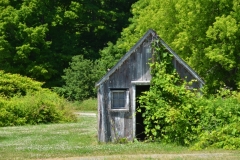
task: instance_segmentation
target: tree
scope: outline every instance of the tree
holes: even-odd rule
[[[82,55],[88,59],[95,60],[99,58],[98,50],[106,45],[108,41],[115,41],[120,34],[121,29],[126,26],[128,22],[128,18],[131,14],[129,11],[132,3],[137,0],[124,0],[118,1],[98,0],[54,1],[27,0],[21,1],[0,1],[0,7],[1,11],[0,16],[0,68],[7,72],[18,73],[34,78],[37,80],[47,82],[43,85],[46,87],[57,86],[61,86],[63,82],[60,77],[63,73],[63,69],[68,67],[68,64],[73,56],[78,55]]]
[[[239,39],[240,35],[239,26],[239,12],[240,6],[237,0],[228,1],[224,0],[215,1],[195,0],[152,0],[148,1],[140,0],[132,6],[133,17],[129,26],[123,30],[121,38],[117,42],[114,47],[110,46],[112,48],[119,48],[127,50],[150,28],[154,29],[181,57],[205,79],[209,91],[214,92],[219,87],[221,83],[225,83],[226,85],[235,89],[239,86],[239,76],[240,72],[238,72],[239,64]],[[124,52],[119,51],[118,54],[123,54]],[[104,50],[109,50],[109,48],[105,48]],[[118,55],[114,52],[115,55]]]
[[[64,70],[64,74],[62,77],[65,82],[64,86],[60,88],[55,88],[55,90],[59,93],[63,95],[70,100],[76,101],[80,101],[91,97],[95,97],[96,93],[95,86],[96,81],[102,76],[102,72],[98,69],[98,65],[91,60],[84,59],[83,55],[77,55],[72,58],[72,62],[70,62],[70,67]]]

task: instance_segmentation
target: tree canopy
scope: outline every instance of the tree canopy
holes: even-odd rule
[[[53,0],[49,1],[45,0],[23,0],[19,1],[13,0],[0,0],[0,7],[0,69],[12,73],[17,73],[31,77],[37,80],[46,82],[44,87],[58,86],[62,85],[61,75],[63,74],[63,69],[68,67],[68,64],[74,55],[83,55],[84,58],[94,60],[99,58],[98,50],[106,46],[108,41],[114,41],[118,38],[123,27],[126,27],[128,23],[128,19],[131,14],[130,11],[131,4],[137,0],[122,0],[118,1],[102,0],[93,0],[59,1]]]
[[[49,1],[31,0],[1,0],[0,5],[0,69],[12,73],[18,73],[35,79],[39,81],[45,82],[44,87],[62,86],[66,80],[60,77],[65,75],[64,69],[68,68],[70,63],[74,56],[82,54],[84,63],[89,60],[101,70],[101,74],[114,65],[127,50],[129,50],[148,29],[153,29],[194,69],[195,69],[206,82],[206,88],[211,92],[215,92],[220,85],[225,84],[230,88],[236,89],[240,86],[239,57],[239,39],[240,35],[239,26],[240,2],[237,0],[213,0],[211,1],[201,0],[120,0],[116,1],[104,0]]]
[[[117,41],[115,45],[110,44],[109,46],[102,51],[103,59],[111,57],[118,57],[123,54],[150,28],[154,29],[185,61],[187,61],[190,66],[195,69],[206,82],[208,90],[213,93],[220,85],[225,84],[229,87],[235,89],[239,86],[239,79],[240,75],[239,68],[239,55],[240,23],[240,2],[237,0],[215,0],[211,1],[201,0],[149,0],[150,1],[140,0],[132,6],[133,17],[130,21],[130,25],[123,30],[121,38]]]

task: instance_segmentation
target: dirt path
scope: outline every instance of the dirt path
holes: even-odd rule
[[[81,116],[87,116],[96,117],[98,115],[96,113],[86,112],[75,112],[76,115]]]
[[[46,159],[44,160],[130,160],[142,160],[146,159],[157,160],[195,160],[203,160],[201,159],[208,160],[236,160],[240,158],[238,156],[234,156],[234,154],[230,153],[195,153],[191,154],[147,154],[129,155],[119,155],[101,156],[97,156],[79,157],[62,158]]]

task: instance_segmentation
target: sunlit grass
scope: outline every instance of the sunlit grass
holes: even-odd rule
[[[119,155],[113,159],[127,159],[128,155],[135,155],[139,154],[141,155],[132,159],[157,159],[155,158],[151,158],[150,154],[173,154],[182,153],[186,154],[193,153],[200,153],[188,150],[186,147],[176,146],[168,144],[150,143],[138,142],[123,144],[118,144],[110,143],[106,144],[102,143],[98,143],[97,138],[97,117],[86,117],[82,116],[77,123],[60,124],[38,125],[34,126],[4,127],[0,128],[0,160],[14,160],[33,159],[56,158],[91,156],[102,156]],[[230,151],[214,150],[212,151],[209,150],[205,151],[201,151],[201,153],[221,152],[221,153]],[[144,158],[141,154],[150,155]],[[106,157],[103,159],[112,159],[112,157],[108,158]],[[236,150],[234,153],[239,154]],[[172,159],[177,159],[176,157]]]
[[[97,112],[97,99],[95,98],[91,98],[86,100],[85,100],[81,102],[76,102],[72,103],[74,109],[80,111],[95,112]]]
[[[78,123],[61,124],[41,125],[32,126],[12,127],[6,127],[0,128],[0,159],[14,159],[18,158],[20,159],[46,157],[50,157],[59,156],[64,157],[70,155],[79,155],[78,152],[82,148],[87,145],[91,145],[92,143],[97,144],[96,137],[97,130],[96,127],[96,118],[91,117],[84,117],[80,118]]]

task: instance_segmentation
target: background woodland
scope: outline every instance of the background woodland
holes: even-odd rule
[[[239,38],[240,34],[239,27],[239,2],[236,0],[218,0],[208,1],[200,0],[194,1],[178,0],[168,0],[164,1],[160,0],[129,0],[119,0],[113,2],[109,0],[98,0],[54,1],[24,0],[20,1],[10,0],[1,0],[0,5],[1,10],[0,17],[0,69],[8,73],[16,73],[33,78],[38,81],[44,82],[43,87],[51,88],[58,87],[56,90],[72,99],[77,100],[87,98],[95,95],[94,88],[94,83],[126,53],[149,28],[153,29],[204,79],[210,92],[214,93],[219,86],[224,84],[235,90],[239,87]],[[77,84],[77,81],[82,84],[86,84],[81,91],[73,91],[74,86],[83,86]],[[90,92],[85,94],[75,95],[81,92]],[[84,67],[90,69],[85,71]]]
[[[167,67],[165,59],[153,65],[160,67],[154,74],[158,72],[153,80],[151,88],[141,99],[148,113],[144,114],[145,120],[145,132],[149,139],[188,145],[195,143],[195,148],[199,149],[211,146],[220,148],[235,149],[240,147],[239,139],[240,131],[238,125],[240,121],[240,90],[240,0],[104,0],[77,0],[73,1],[55,0],[0,0],[0,126],[75,121],[74,117],[68,112],[67,101],[80,101],[96,96],[95,83],[150,29],[155,30],[160,37],[198,73],[206,83],[201,96],[194,92],[189,92],[182,86],[173,85],[179,80],[173,70],[169,73],[163,69]],[[166,112],[160,112],[162,108]]]

